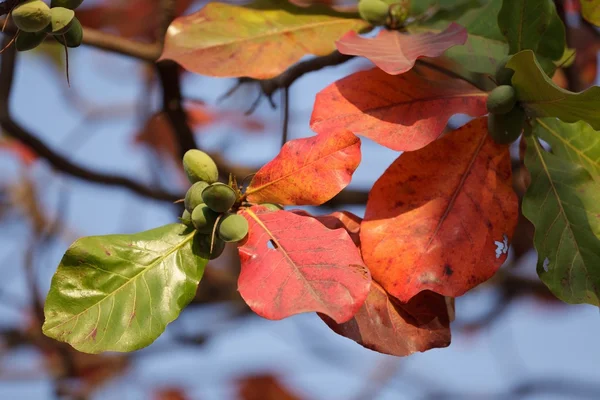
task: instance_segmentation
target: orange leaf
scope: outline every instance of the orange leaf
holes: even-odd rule
[[[241,262],[241,271],[238,282],[238,290],[249,307],[259,315],[272,320],[279,320],[299,313],[312,312],[320,312],[327,315],[339,323],[347,321],[359,310],[368,295],[371,280],[370,275],[348,233],[343,229],[330,230],[313,218],[303,217],[287,211],[279,211],[273,212],[261,206],[255,206],[240,213],[249,221],[249,234],[245,241],[238,246]]]
[[[371,289],[366,301],[353,319],[343,324],[337,324],[326,316],[319,315],[331,329],[340,335],[353,340],[366,348],[386,354],[397,356],[407,356],[417,351],[421,352],[435,348],[447,347],[451,341],[449,308],[444,297],[430,291],[424,291],[418,294],[407,303],[402,303],[386,293],[380,285],[373,281],[371,285]]]
[[[307,138],[292,140],[285,144],[278,155],[274,159],[259,170],[252,180],[246,192],[248,200],[255,203],[273,202],[284,205],[319,205],[331,199],[350,183],[352,175],[360,163],[361,158],[360,149],[360,139],[348,131],[339,131]]]
[[[466,29],[453,22],[445,31],[438,33],[407,34],[396,31],[383,30],[374,38],[364,38],[353,32],[349,32],[336,42],[337,49],[343,54],[361,56],[366,57],[386,73],[394,75],[405,73],[413,67],[418,57],[438,57],[451,47],[465,43],[468,35]]]
[[[349,14],[338,13],[324,6],[316,6],[304,8],[277,0],[259,0],[243,7],[214,2],[210,2],[198,12],[175,19],[167,31],[164,50],[160,60],[167,59],[174,60],[188,70],[200,74],[219,77],[249,77],[259,79],[271,78],[281,73],[306,55],[327,55],[335,50],[334,41],[350,30],[360,30],[370,26],[366,22]]]
[[[448,79],[448,76],[428,68],[416,67],[401,75],[390,75],[377,68],[358,72],[340,80],[329,86],[317,95],[311,119],[311,127],[315,132],[323,133],[346,128],[356,134],[365,136],[384,146],[400,151],[410,151],[420,149],[440,136],[450,116],[457,113],[479,116],[486,114],[486,93],[460,79]]]
[[[1,137],[0,140],[0,150],[3,149],[9,152],[11,152],[21,160],[26,166],[31,166],[39,158],[37,153],[35,153],[32,149],[18,141],[14,139]]]
[[[365,216],[361,228],[362,255],[374,278],[393,296],[405,303],[422,290],[430,290],[446,296],[457,297],[491,277],[505,260],[508,249],[518,218],[518,201],[512,187],[509,147],[496,144],[487,133],[487,118],[480,118],[445,136],[422,150],[403,154],[393,163],[374,185],[370,193]]]

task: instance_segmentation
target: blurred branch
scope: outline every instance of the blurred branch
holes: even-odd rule
[[[5,0],[4,2],[0,3],[0,15],[5,15],[9,13],[21,0]]]
[[[85,27],[84,29],[83,44],[100,49],[154,63],[160,57],[161,51],[161,45],[145,43],[133,40],[116,35]]]
[[[450,400],[455,399],[459,400],[482,399],[492,400],[521,399],[527,398],[533,395],[541,395],[543,394],[555,396],[559,394],[565,395],[572,399],[590,399],[594,400],[600,398],[600,385],[596,382],[585,381],[554,376],[537,379],[533,378],[517,384],[505,392],[497,393],[483,393],[471,394],[463,392],[443,392],[431,393],[421,398],[423,400]]]
[[[75,164],[51,149],[43,142],[12,119],[9,110],[9,102],[13,81],[16,56],[16,49],[11,46],[2,55],[0,67],[0,125],[6,133],[31,149],[39,156],[45,159],[57,170],[67,174],[87,181],[125,188],[144,196],[160,200],[174,201],[182,197],[179,195],[151,188],[128,178],[116,175],[99,173]],[[4,46],[11,38],[5,37]]]

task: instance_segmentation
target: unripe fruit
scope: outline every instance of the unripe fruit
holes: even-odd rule
[[[214,211],[220,213],[228,211],[235,203],[237,199],[235,191],[229,186],[225,184],[217,182],[204,189],[202,193],[202,198],[205,204]]]
[[[190,182],[193,183],[200,181],[204,181],[212,184],[218,180],[218,170],[216,165],[209,155],[199,150],[194,149],[186,152],[183,158],[183,167]]]
[[[190,187],[186,193],[184,201],[185,208],[191,213],[199,204],[204,203],[202,196],[202,191],[210,185],[204,181],[200,181],[195,183]]]
[[[83,2],[83,0],[51,0],[51,6],[52,8],[57,7],[61,7],[73,10],[80,6]]]
[[[248,233],[249,228],[247,220],[243,216],[236,214],[229,214],[223,218],[220,222],[217,230],[219,238],[226,242],[237,242],[243,239]]]
[[[192,226],[192,223],[190,211],[184,210],[181,217],[179,218],[182,223],[188,226]]]
[[[283,207],[277,204],[273,203],[264,203],[259,205],[266,207],[268,210],[273,211],[279,211],[284,209]]]
[[[377,25],[383,25],[386,21],[389,14],[389,6],[384,1],[380,0],[360,0],[358,6],[358,10],[361,18],[372,24]]]
[[[503,144],[508,144],[513,142],[520,136],[525,122],[526,116],[524,109],[519,106],[517,106],[509,112],[505,114],[488,114],[488,130],[490,135],[496,143]]]
[[[490,113],[499,114],[505,114],[512,110],[516,103],[516,93],[513,87],[508,85],[502,85],[493,89],[489,95],[486,103],[487,109]]]
[[[11,13],[14,23],[21,31],[28,32],[39,32],[48,26],[51,22],[51,10],[42,0],[30,0],[16,6]]]
[[[83,27],[79,21],[76,17],[72,20],[70,29],[63,35],[56,35],[55,37],[57,41],[64,45],[66,44],[67,47],[74,48],[80,46],[83,40]]]
[[[513,76],[515,71],[509,68],[505,67],[507,63],[511,56],[507,56],[499,63],[496,70],[495,78],[497,85],[511,85]]]
[[[214,259],[220,256],[223,252],[225,248],[226,243],[217,237],[214,238],[214,243],[212,243],[213,248],[211,253],[211,245],[212,237],[209,233],[209,235],[197,235],[194,237],[194,241],[197,246],[197,250],[200,256],[204,258],[210,259]]]
[[[215,223],[219,215],[204,204],[200,204],[195,208],[191,214],[191,219],[194,226],[198,232],[207,234],[212,232]]]
[[[55,7],[50,10],[51,12],[51,34],[56,35],[61,35],[67,33],[71,29],[75,15],[74,11],[63,7]]]
[[[47,35],[45,32],[20,32],[17,37],[15,41],[15,46],[18,51],[27,51],[35,48],[41,44],[45,39]]]

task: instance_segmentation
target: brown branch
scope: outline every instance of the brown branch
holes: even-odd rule
[[[116,35],[85,27],[84,29],[83,44],[110,52],[135,58],[153,63],[157,60],[161,53],[161,47],[158,45],[145,43],[133,40]]]

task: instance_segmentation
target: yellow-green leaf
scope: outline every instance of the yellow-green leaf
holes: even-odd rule
[[[188,70],[200,74],[221,77],[236,77],[245,76],[261,79],[269,78],[279,74],[306,55],[326,55],[336,50],[335,41],[348,31],[360,31],[370,25],[352,14],[340,13],[321,6],[301,8],[282,1],[270,0],[259,0],[245,7],[212,2],[194,14],[177,18],[168,29],[164,51],[161,58],[174,60]]]
[[[600,26],[600,0],[583,0],[581,2],[582,14],[585,19],[596,26]]]
[[[81,238],[71,245],[64,256],[54,276],[44,309],[45,317],[43,332],[49,337],[68,343],[81,352],[96,353],[107,351],[132,351],[147,346],[155,340],[193,298],[207,262],[194,240],[195,231],[182,224],[173,224],[132,235],[112,235]]]
[[[594,179],[600,182],[600,132],[593,130],[589,125],[582,121],[570,124],[566,123],[554,118],[537,118],[534,130],[534,134],[550,144],[552,149],[552,153],[559,157],[580,165],[587,169]]]

